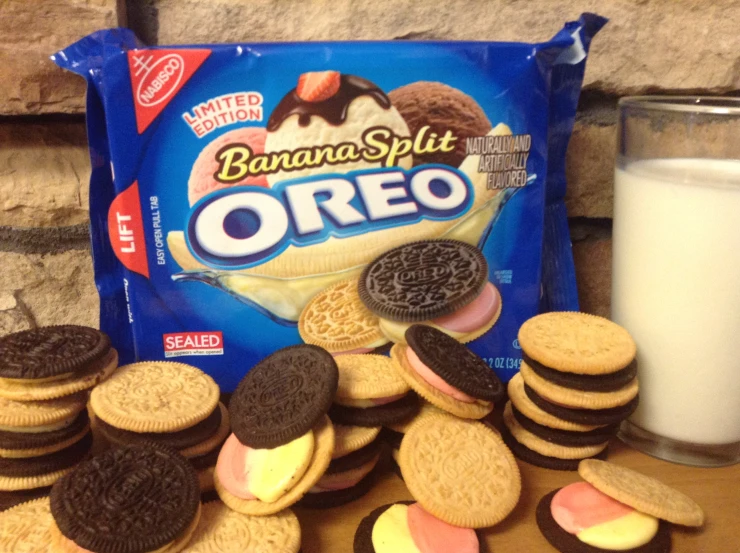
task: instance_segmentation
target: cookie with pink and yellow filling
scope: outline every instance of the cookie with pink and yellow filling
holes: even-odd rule
[[[618,551],[630,553],[668,553],[671,548],[670,523],[692,526],[702,526],[704,519],[703,511],[695,502],[680,492],[655,479],[618,465],[598,460],[583,460],[579,466],[579,473],[584,480],[554,491],[544,496],[538,505],[536,515],[538,525],[544,536],[555,548],[564,553],[602,553],[610,551]]]
[[[268,515],[277,513],[299,501],[320,479],[329,466],[334,448],[334,429],[326,413],[336,393],[338,381],[337,365],[330,353],[316,346],[300,345],[279,350],[258,363],[241,381],[229,403],[229,411],[233,432],[220,450],[214,476],[214,486],[221,500],[233,510],[250,515]]]
[[[494,372],[483,360],[457,341],[436,328],[423,325],[413,325],[406,330],[405,340],[406,344],[396,344],[391,351],[391,356],[401,377],[408,383],[411,388],[426,400],[438,408],[463,418],[480,419],[491,412],[495,403],[501,400],[505,394],[505,388]]]
[[[398,373],[392,360],[387,356],[368,354],[348,354],[335,357],[339,373],[337,393],[329,415],[332,421],[337,424],[367,427],[376,427],[401,421],[414,415],[419,410],[418,398],[406,382]]]
[[[366,267],[360,277],[358,288],[360,298],[368,309],[378,316],[380,329],[389,340],[395,343],[405,343],[405,332],[411,324],[420,323],[437,328],[462,343],[467,343],[485,334],[497,321],[501,313],[502,301],[499,291],[488,279],[488,265],[480,250],[469,244],[456,240],[438,239],[413,242],[392,249],[378,257]]]
[[[485,550],[485,543],[475,530],[453,526],[435,517],[423,509],[418,503],[408,502],[400,502],[395,504],[385,505],[374,510],[360,522],[354,538],[354,553],[451,553],[479,553]]]

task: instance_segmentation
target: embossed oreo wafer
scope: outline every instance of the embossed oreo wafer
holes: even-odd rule
[[[66,378],[89,369],[91,365],[105,357],[111,348],[110,340],[106,334],[92,328],[72,325],[43,327],[19,332],[0,338],[0,378],[19,380],[41,380]]]
[[[427,240],[406,244],[390,250],[377,258],[364,269],[359,281],[359,295],[365,305],[380,317],[394,321],[411,322],[420,322],[450,314],[473,301],[482,291],[487,281],[488,267],[484,257],[478,249],[466,243],[453,240]]]
[[[402,398],[387,404],[366,408],[348,407],[334,403],[329,410],[329,418],[337,424],[370,427],[375,427],[402,421],[414,415],[419,410],[419,398],[414,392],[408,392]]]
[[[204,553],[231,552],[298,553],[301,543],[301,531],[298,519],[293,512],[287,509],[275,515],[263,517],[256,517],[239,513],[230,509],[222,503],[214,501],[203,505],[201,521],[187,548],[187,553]]]
[[[53,522],[48,499],[39,499],[15,507],[0,514],[0,550],[4,553],[44,553],[51,550],[51,529]]]
[[[378,317],[363,304],[358,295],[358,279],[350,279],[336,284],[317,294],[306,306],[301,313],[298,323],[298,331],[304,342],[322,347],[333,354],[368,353],[386,344],[388,340],[380,331]]]
[[[639,395],[627,403],[617,407],[605,409],[576,409],[566,407],[552,403],[543,398],[534,390],[530,387],[524,384],[524,390],[526,395],[529,400],[542,410],[558,418],[578,424],[589,425],[606,425],[618,423],[627,418],[634,412],[639,402]]]
[[[135,446],[110,450],[82,464],[55,484],[51,493],[51,509],[58,531],[55,539],[62,550],[70,541],[82,548],[98,553],[136,553],[156,551],[170,545],[173,551],[183,549],[174,547],[177,542],[189,539],[197,524],[200,510],[200,492],[195,471],[186,459],[169,448],[152,444],[148,446]]]
[[[229,410],[233,432],[242,444],[255,449],[273,448],[298,438],[311,430],[329,409],[336,393],[338,384],[338,369],[333,357],[324,349],[310,345],[299,345],[285,348],[277,351],[253,367],[240,383],[231,399]]]
[[[492,369],[479,357],[466,347],[439,330],[428,326],[420,325],[413,325],[407,330],[405,335],[408,346],[428,368],[450,385],[475,398],[498,403],[505,395],[505,387]]]

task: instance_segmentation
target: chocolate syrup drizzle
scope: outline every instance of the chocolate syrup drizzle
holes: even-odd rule
[[[308,102],[301,99],[297,94],[296,89],[291,90],[280,102],[273,111],[268,121],[267,130],[273,132],[279,128],[285,119],[295,114],[299,114],[299,125],[305,127],[309,125],[311,116],[315,115],[321,117],[330,124],[338,126],[344,122],[347,116],[348,107],[354,99],[366,95],[374,99],[383,110],[391,108],[391,102],[385,93],[373,83],[360,77],[342,74],[338,92],[326,100],[319,102]]]

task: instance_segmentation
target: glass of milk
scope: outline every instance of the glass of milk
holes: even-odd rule
[[[633,416],[622,424],[619,436],[623,441],[651,455],[674,462],[700,466],[721,466],[740,462],[740,98],[656,97],[629,97],[619,102],[618,150],[614,196],[612,318],[630,332],[637,343],[640,404]]]

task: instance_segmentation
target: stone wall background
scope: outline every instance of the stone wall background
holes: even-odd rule
[[[594,40],[576,125],[568,155],[569,194],[567,200],[583,310],[605,315],[609,313],[611,246],[612,178],[615,144],[616,102],[621,95],[647,93],[695,93],[740,95],[740,2],[732,0],[363,0],[20,0],[0,1],[0,289],[0,334],[44,324],[74,323],[97,325],[97,299],[88,244],[87,209],[89,167],[84,124],[84,80],[55,68],[48,55],[96,29],[128,24],[149,44],[248,41],[381,39],[545,40],[583,11],[596,11],[612,20]]]

